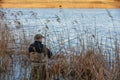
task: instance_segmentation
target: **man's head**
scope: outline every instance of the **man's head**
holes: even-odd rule
[[[36,34],[34,37],[35,42],[36,41],[38,41],[42,42],[42,38],[43,38],[45,37],[40,34]]]

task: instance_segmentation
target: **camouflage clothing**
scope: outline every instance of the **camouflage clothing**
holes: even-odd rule
[[[41,65],[41,64],[38,66],[32,66],[32,69],[30,75],[30,80],[46,80],[46,73],[45,64]]]
[[[41,42],[35,41],[34,43],[30,45],[29,49],[31,64],[31,68],[32,66],[30,76],[30,80],[46,80],[46,76],[45,61],[45,57],[47,54],[49,58],[52,56],[48,54],[52,54],[49,49],[46,48]]]
[[[41,54],[42,53],[46,53],[48,56],[49,59],[52,55],[52,52],[47,48],[46,47],[46,46],[41,43],[43,42],[35,41],[34,43],[29,46],[29,53],[33,52],[37,52]]]

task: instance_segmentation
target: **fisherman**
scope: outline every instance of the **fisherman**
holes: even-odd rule
[[[51,59],[52,53],[48,48],[47,49],[43,43],[42,45],[42,39],[45,37],[40,34],[36,34],[34,37],[34,41],[35,39],[34,43],[31,44],[29,48],[29,53],[33,52],[37,52],[41,54],[41,53],[45,52],[45,47],[47,51],[46,51],[49,59],[50,57]]]
[[[30,80],[45,80],[46,76],[45,63],[45,57],[48,56],[46,57],[51,58],[52,54],[52,52],[43,44],[42,43],[42,39],[45,38],[45,37],[40,34],[36,34],[34,37],[34,43],[32,43],[29,47],[30,59],[32,64],[32,68],[30,76]]]

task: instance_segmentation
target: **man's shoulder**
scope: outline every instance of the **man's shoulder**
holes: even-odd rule
[[[31,43],[30,46],[34,47],[36,45],[33,43]]]
[[[29,45],[32,47],[38,46],[38,44],[32,43]],[[41,43],[40,46],[40,47],[44,47],[45,45]]]

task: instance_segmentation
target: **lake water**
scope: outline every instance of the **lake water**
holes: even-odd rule
[[[120,44],[120,9],[55,9],[57,8],[53,9],[49,8],[49,9],[25,9],[14,8],[10,9],[0,9],[0,11],[4,11],[5,13],[7,23],[9,27],[9,29],[14,35],[16,39],[16,43],[18,43],[21,41],[18,39],[22,38],[23,33],[20,32],[23,32],[23,30],[26,36],[31,42],[32,44],[33,40],[33,36],[37,33],[43,34],[43,36],[46,30],[47,32],[47,46],[51,48],[53,52],[57,53],[57,50],[58,52],[60,48],[64,46],[67,49],[71,47],[81,47],[77,44],[79,43],[80,45],[80,41],[78,41],[79,39],[82,40],[83,38],[86,46],[88,42],[89,43],[93,45],[91,46],[96,46],[98,40],[99,42],[99,44],[103,46],[104,49],[106,49],[114,47],[114,42],[116,39],[117,37],[119,46]],[[20,77],[20,75],[24,75],[25,74],[21,74],[20,70],[21,68],[19,62],[16,62],[14,66],[14,77],[12,77],[12,80],[21,80]],[[59,46],[60,43],[58,42],[62,41],[63,44]],[[23,73],[25,72],[24,68],[22,68]],[[96,38],[93,40],[90,39],[94,37]],[[27,69],[26,69],[29,74],[29,68]],[[76,48],[76,52],[77,51],[80,49]],[[18,23],[16,22],[20,22],[20,24]],[[68,40],[69,38],[70,40],[70,41]],[[28,77],[30,76],[28,75],[27,75]]]

